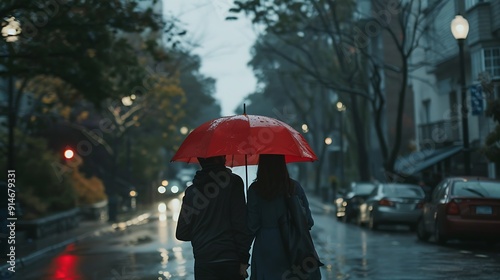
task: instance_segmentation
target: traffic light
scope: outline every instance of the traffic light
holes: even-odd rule
[[[62,152],[62,157],[61,159],[63,164],[71,168],[75,168],[81,165],[82,163],[82,159],[76,151],[72,148],[68,146],[67,145]]]
[[[67,147],[64,151],[64,155],[63,153],[65,159],[69,160],[73,158],[74,156],[74,151],[72,149],[68,148]]]

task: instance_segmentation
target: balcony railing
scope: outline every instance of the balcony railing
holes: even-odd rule
[[[453,143],[459,143],[462,141],[461,136],[461,124],[459,119],[455,119],[451,120],[445,120],[431,123],[423,124],[418,126],[419,132],[419,142],[423,145],[427,145],[432,143],[435,147],[446,146]]]

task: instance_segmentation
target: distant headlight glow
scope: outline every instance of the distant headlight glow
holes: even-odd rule
[[[158,206],[158,211],[161,212],[165,212],[167,208],[166,204],[162,202],[162,204],[161,202]]]
[[[171,192],[174,193],[174,194],[179,192],[179,187],[177,186],[172,186],[171,188]]]
[[[165,193],[166,189],[164,186],[160,186],[159,188],[158,186],[158,192],[161,194]]]

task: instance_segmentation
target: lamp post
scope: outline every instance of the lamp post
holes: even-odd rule
[[[126,172],[125,170],[126,176],[126,180],[129,188],[132,185],[130,181],[131,181],[130,173],[131,174],[132,173],[131,162],[131,138],[127,133],[124,134],[125,139],[126,151]],[[124,106],[128,107],[132,106],[136,98],[136,97],[133,93],[133,95],[122,97],[121,101]],[[130,205],[131,209],[135,209],[135,196],[130,195]]]
[[[8,130],[7,163],[7,169],[10,174],[15,173],[15,158],[14,131],[16,120],[16,113],[14,101],[13,57],[9,57],[8,62],[8,71],[10,71],[10,75],[8,81]],[[4,20],[1,31],[2,37],[7,41],[9,56],[11,56],[13,52],[13,48],[12,44],[17,41],[22,29],[19,21],[15,17],[11,17]],[[15,213],[17,217],[21,217],[23,214],[19,200],[16,200],[15,205]],[[20,189],[18,185],[15,191],[19,193]]]
[[[468,22],[465,18],[460,15],[456,15],[451,24],[451,31],[455,39],[457,40],[459,48],[460,70],[461,99],[462,127],[462,132],[464,155],[464,175],[470,175],[471,173],[470,159],[469,140],[468,117],[468,110],[466,102],[466,84],[465,77],[464,46],[464,42],[467,37],[469,30],[469,26]]]
[[[343,188],[344,186],[344,154],[344,145],[343,136],[344,132],[343,125],[343,113],[346,109],[346,107],[342,102],[338,101],[336,104],[337,110],[339,111],[340,115],[339,119],[340,141],[340,159],[339,157],[340,163],[340,187]]]
[[[129,134],[125,134],[126,142],[126,171],[128,183],[130,183],[131,165],[131,155],[130,157],[131,149],[131,142]],[[121,99],[122,103],[125,107],[129,107],[133,105],[135,99],[135,95],[130,95],[132,96],[126,96]]]
[[[14,86],[13,75],[11,72],[8,82],[8,161],[7,166],[9,170],[15,170],[14,156],[14,132],[15,120],[16,114],[14,106]],[[3,26],[1,30],[2,35],[9,46],[9,53],[12,53],[12,47],[10,44],[17,41],[19,36],[21,33],[21,29],[20,22],[13,17],[9,17],[11,18],[6,19],[2,25]],[[12,58],[9,58],[9,71],[12,71]]]

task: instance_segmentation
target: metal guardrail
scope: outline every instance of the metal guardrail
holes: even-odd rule
[[[41,218],[27,221],[18,221],[17,225],[18,229],[26,231],[26,238],[38,239],[48,235],[74,228],[78,226],[80,221],[80,208],[75,208],[70,210],[58,213]]]

